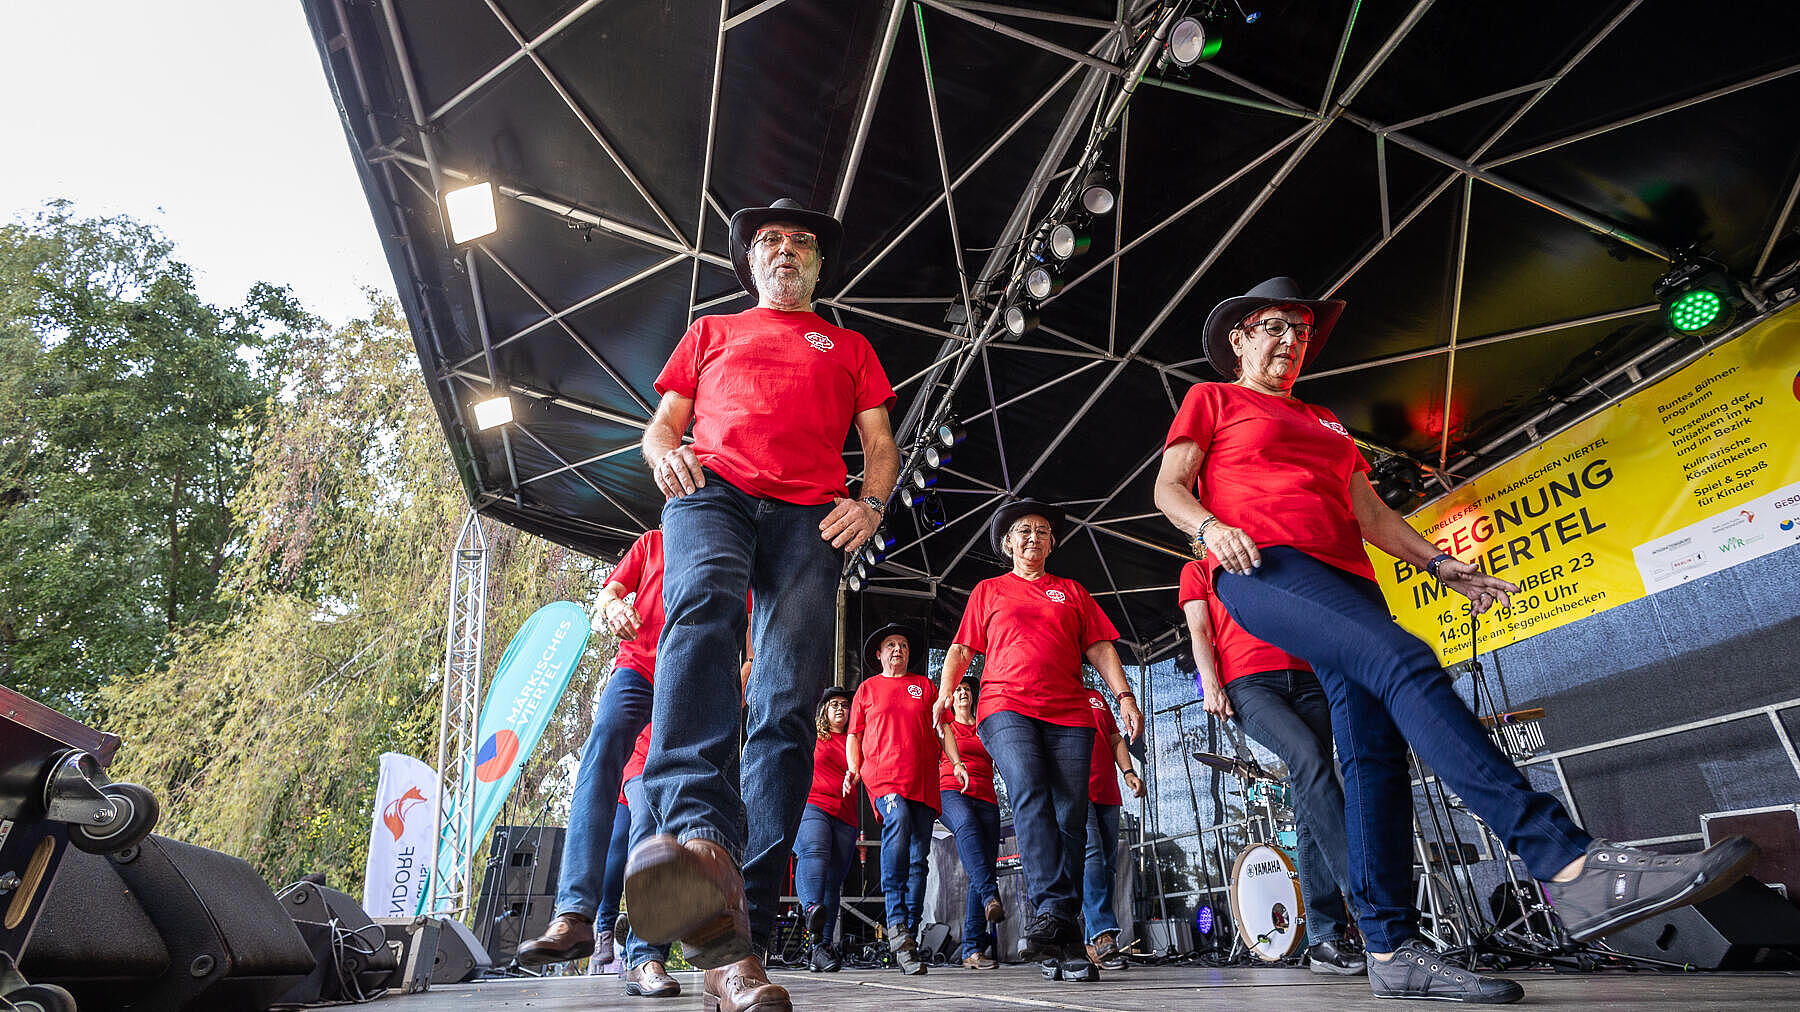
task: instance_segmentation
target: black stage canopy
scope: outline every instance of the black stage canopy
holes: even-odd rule
[[[904,449],[947,412],[969,430],[925,509],[889,508],[895,552],[875,570],[866,606],[930,611],[940,633],[954,623],[970,586],[1002,569],[981,535],[992,507],[1013,493],[1066,503],[1079,523],[1051,563],[1095,592],[1143,660],[1175,646],[1182,538],[1155,514],[1150,488],[1162,436],[1186,387],[1212,378],[1195,337],[1211,305],[1277,273],[1350,303],[1342,323],[1296,391],[1340,415],[1384,473],[1423,469],[1421,496],[1441,494],[1698,352],[1664,324],[1651,288],[1688,247],[1716,254],[1757,304],[1790,298],[1800,132],[1800,4],[1785,0],[1522,3],[1347,0],[1191,3],[796,0],[304,0],[446,435],[471,499],[486,516],[609,558],[658,517],[660,500],[636,452],[659,368],[692,317],[749,308],[729,267],[725,222],[732,210],[788,195],[846,221],[847,268],[819,311],[868,335],[901,394],[893,419]],[[1116,211],[1092,219],[1092,243],[1020,338],[997,326],[1000,308],[1020,303],[1014,270],[1076,177],[1095,164],[1118,176]],[[1204,16],[1223,50],[1186,71],[1151,60],[1138,88],[1122,101],[1153,31],[1184,12]],[[460,249],[448,245],[437,195],[480,180],[497,188],[498,231]],[[482,432],[469,410],[498,383],[510,393],[516,420]]]

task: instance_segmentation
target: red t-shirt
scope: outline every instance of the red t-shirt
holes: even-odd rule
[[[1002,709],[1063,726],[1089,727],[1093,725],[1081,672],[1086,649],[1096,643],[1118,639],[1117,629],[1078,582],[1047,573],[1034,581],[1009,573],[976,584],[953,641],[985,656],[977,722]]]
[[[960,756],[963,760],[969,777],[969,787],[964,796],[997,804],[992,760],[980,739],[974,725],[965,725],[946,715],[945,724],[952,729]],[[954,774],[954,768],[947,754],[941,755],[939,762],[939,791],[960,791],[960,786]]]
[[[816,742],[812,784],[806,801],[832,817],[851,825],[857,825],[857,793],[853,790],[848,797],[842,796],[842,787],[847,768],[846,734],[836,733]]]
[[[645,767],[651,734],[651,725],[647,723],[638,736],[632,753],[623,771],[619,803],[626,803],[622,785],[642,775]]]
[[[1331,411],[1290,398],[1275,397],[1231,383],[1200,383],[1190,388],[1169,430],[1165,449],[1184,439],[1193,441],[1204,454],[1197,482],[1200,501],[1224,522],[1245,531],[1260,547],[1284,544],[1351,573],[1373,580],[1374,575],[1351,504],[1351,479],[1370,468],[1346,430]],[[1204,561],[1209,576],[1217,563],[1211,554]]]
[[[1120,733],[1109,706],[1098,691],[1088,690],[1087,695],[1096,729],[1095,743],[1091,763],[1089,789],[1090,802],[1117,806],[1123,803],[1112,739]]]
[[[1280,670],[1313,670],[1308,663],[1250,634],[1237,624],[1213,591],[1209,575],[1198,560],[1183,566],[1179,582],[1179,600],[1183,609],[1191,601],[1205,601],[1208,613],[1221,684],[1226,684],[1243,675]]]
[[[896,677],[877,675],[866,678],[856,690],[850,713],[848,731],[859,736],[862,781],[872,802],[889,794],[899,794],[909,800],[925,803],[935,811],[940,808],[936,774],[941,748],[932,726],[931,711],[936,699],[936,689],[927,678],[911,673]]]
[[[845,442],[856,413],[893,403],[896,396],[868,341],[857,332],[834,326],[814,313],[757,308],[733,315],[704,316],[692,323],[654,383],[659,395],[673,391],[694,401],[694,451],[702,464],[750,495],[804,505],[822,504],[846,493]]]
[[[620,643],[615,659],[615,668],[631,668],[653,683],[658,640],[664,623],[663,585],[664,561],[662,531],[653,529],[640,536],[631,546],[607,579],[609,583],[617,582],[636,595],[634,606],[641,624],[634,638]]]

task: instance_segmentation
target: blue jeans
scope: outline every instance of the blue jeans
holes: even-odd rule
[[[1330,703],[1316,675],[1305,671],[1278,670],[1245,675],[1224,684],[1238,722],[1250,736],[1276,754],[1288,768],[1298,826],[1298,865],[1309,945],[1340,938],[1349,916],[1345,899],[1351,892],[1344,813],[1344,793],[1337,779],[1332,752]]]
[[[910,933],[917,928],[922,917],[925,888],[928,876],[933,826],[937,815],[927,804],[907,799],[898,794],[889,794],[875,800],[875,807],[882,818],[881,851],[881,883],[886,899],[886,923],[891,929],[898,926]]]
[[[683,840],[710,839],[738,858],[743,871],[753,944],[766,949],[771,937],[787,865],[810,786],[815,736],[812,711],[830,673],[834,643],[829,631],[842,553],[820,537],[819,526],[831,505],[802,506],[750,496],[708,471],[706,486],[663,505],[665,624],[660,641],[652,739],[643,786],[661,831]],[[754,591],[755,613],[750,622],[756,674],[750,681],[739,777],[739,664],[746,625],[746,591]]]
[[[625,783],[624,790],[627,801],[627,810],[632,813],[630,821],[629,844],[633,847],[654,834],[654,821],[650,814],[650,807],[644,798],[643,781],[641,775]],[[650,945],[628,930],[622,942],[625,968],[632,969],[652,960],[666,964],[669,958],[670,945]]]
[[[805,809],[795,842],[795,893],[803,909],[815,905],[822,905],[827,910],[821,942],[833,939],[838,917],[842,886],[854,856],[858,827],[844,822],[809,804]]]
[[[1116,858],[1121,806],[1090,802],[1086,828],[1083,882],[1083,910],[1086,922],[1085,934],[1090,943],[1104,934],[1120,931],[1114,910]]]
[[[573,792],[555,909],[556,914],[574,913],[594,921],[599,910],[608,872],[608,840],[616,835],[614,827],[620,780],[638,734],[650,718],[652,703],[652,686],[643,674],[629,668],[616,668],[607,682],[595,707],[594,723],[582,752]]]
[[[978,724],[978,733],[1006,787],[1012,804],[1023,872],[1028,893],[1037,914],[1051,914],[1073,923],[1081,914],[1080,882],[1086,835],[1089,772],[1094,736],[1093,727],[1065,727],[1004,710],[992,713]]]
[[[961,938],[961,951],[965,958],[985,950],[995,943],[985,916],[986,901],[999,899],[995,867],[1000,834],[1000,814],[997,804],[965,795],[957,791],[940,791],[943,821],[954,835],[961,864],[968,877],[964,921]]]
[[[622,894],[624,871],[629,853],[633,814],[628,804],[617,805],[606,858],[602,892],[595,924],[596,932],[610,931],[618,916]]]
[[[1406,751],[1408,744],[1539,879],[1547,880],[1584,853],[1590,840],[1553,797],[1531,789],[1518,769],[1498,751],[1459,695],[1427,645],[1395,624],[1377,585],[1284,545],[1261,549],[1262,566],[1247,577],[1221,571],[1215,590],[1235,620],[1248,632],[1310,662],[1327,694],[1346,784],[1346,824],[1351,887],[1360,900],[1359,920],[1369,950],[1382,953],[1417,935],[1417,912],[1411,896],[1412,794]]]

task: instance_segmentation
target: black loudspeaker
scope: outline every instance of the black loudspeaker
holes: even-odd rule
[[[1719,895],[1691,906],[1676,908],[1605,937],[1606,945],[1622,953],[1687,963],[1701,969],[1740,969],[1764,966],[1793,966],[1800,955],[1800,912],[1769,887],[1751,878],[1743,878]]]
[[[940,922],[927,922],[919,927],[917,944],[924,954],[927,962],[943,963],[949,961],[953,943],[948,925]]]
[[[25,953],[22,968],[32,981],[58,983],[72,991],[83,1008],[138,1011],[190,1009],[223,1012],[264,1009],[314,970],[315,961],[298,930],[255,871],[239,858],[153,835],[135,847],[103,858],[69,848]]]
[[[491,968],[492,960],[484,946],[464,923],[454,918],[440,918],[437,955],[431,982],[435,984],[450,984],[474,981]]]
[[[379,918],[375,921],[384,931],[388,946],[395,951],[399,967],[386,983],[386,987],[408,994],[429,990],[436,964],[441,922],[434,917],[420,916],[412,918]]]
[[[342,892],[302,880],[284,889],[276,896],[314,956],[315,967],[305,980],[281,997],[284,1003],[308,1003],[316,1001],[359,1000],[373,996],[387,986],[400,966],[399,955],[388,946],[386,932],[369,917],[358,900]]]
[[[483,877],[475,921],[476,936],[495,962],[510,962],[520,944],[545,932],[553,916],[565,831],[556,827],[526,826],[500,826],[493,834],[487,873]]]

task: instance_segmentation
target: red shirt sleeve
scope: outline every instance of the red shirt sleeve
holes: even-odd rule
[[[710,317],[702,317],[690,325],[656,379],[653,387],[659,395],[673,392],[691,400],[696,397],[698,385],[698,364],[701,357],[703,324]]]
[[[1110,642],[1118,639],[1120,635],[1091,594],[1077,584],[1073,585],[1079,590],[1082,600],[1082,650],[1102,641]]]
[[[628,594],[636,591],[642,582],[645,557],[647,553],[646,542],[649,535],[645,534],[634,541],[608,578],[608,583],[618,583],[624,586]]]
[[[865,340],[862,344],[862,359],[858,373],[858,384],[853,403],[857,413],[877,407],[886,407],[891,409],[898,398],[871,346]]]
[[[1178,603],[1183,606],[1192,601],[1208,601],[1211,596],[1206,570],[1198,559],[1185,564],[1180,572]]]
[[[864,730],[869,694],[864,688],[868,684],[866,680],[863,685],[859,685],[852,700],[847,728],[848,733],[860,735]]]
[[[962,645],[979,654],[987,652],[988,585],[985,581],[976,585],[965,609],[953,642]]]
[[[1165,450],[1183,440],[1191,440],[1204,450],[1210,445],[1215,424],[1216,406],[1207,393],[1212,384],[1198,383],[1189,389],[1171,425],[1165,441]]]

